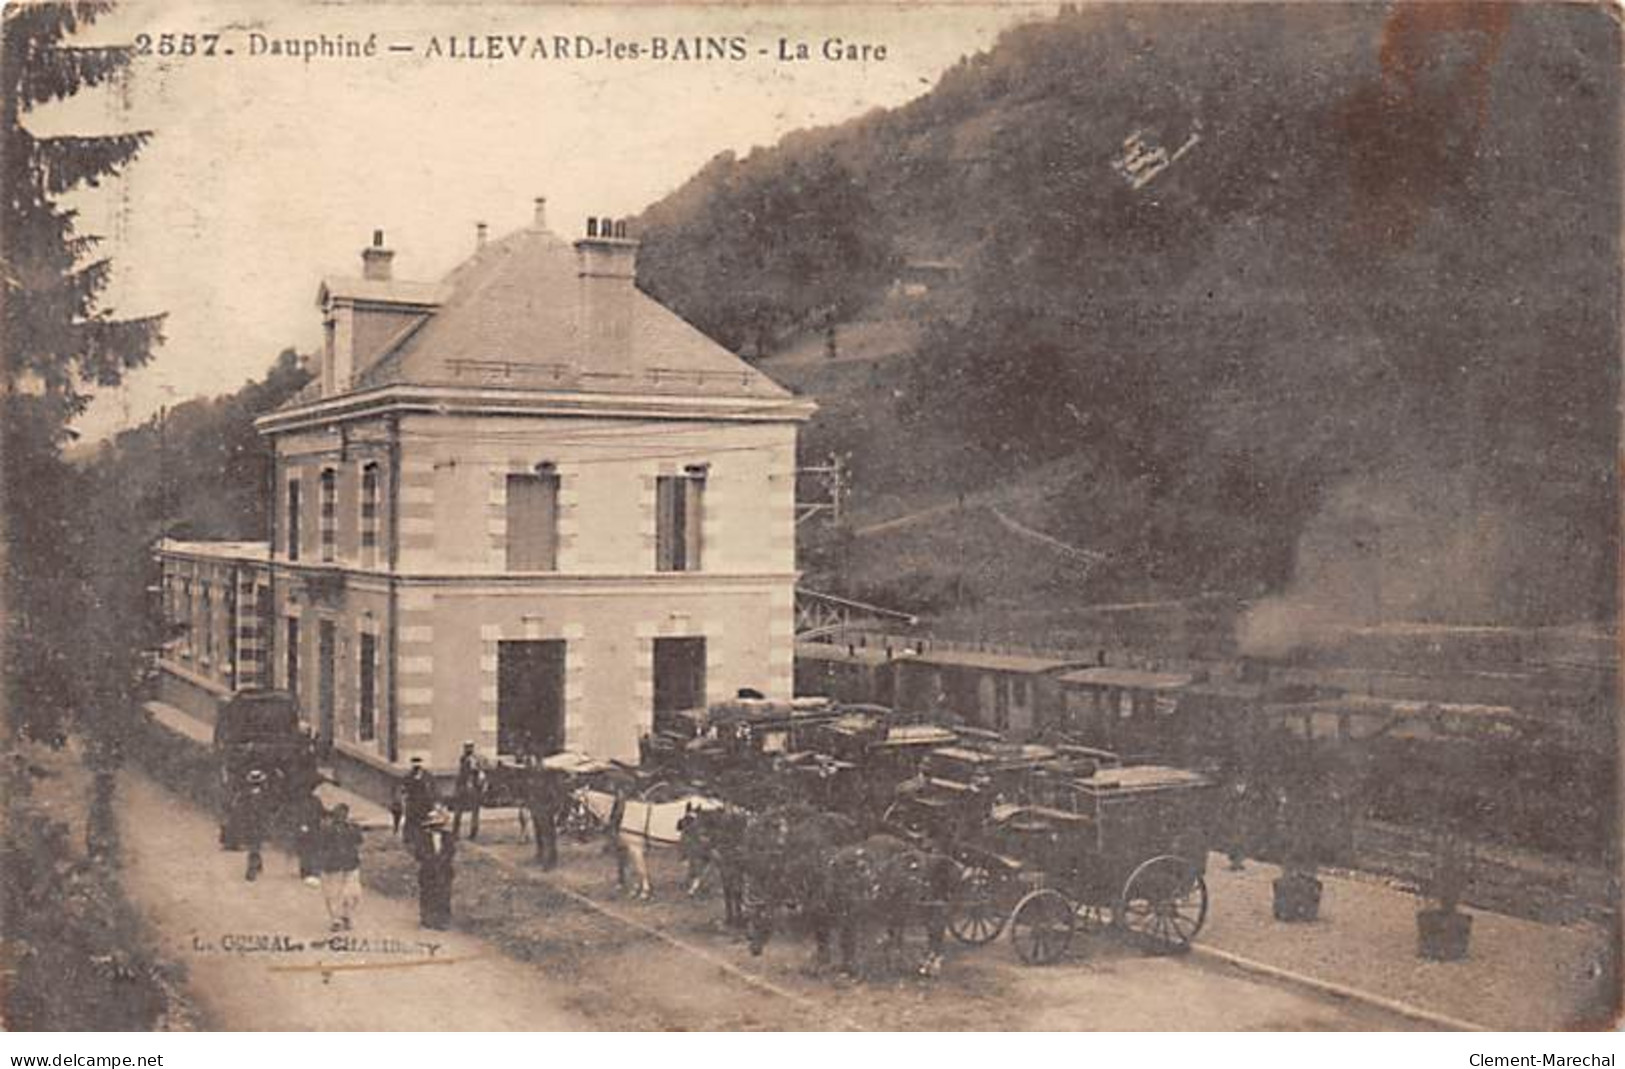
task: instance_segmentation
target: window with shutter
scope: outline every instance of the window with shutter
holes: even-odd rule
[[[373,741],[376,733],[376,637],[362,632],[359,643],[358,722],[358,740],[363,741]]]
[[[320,478],[320,495],[319,508],[321,560],[325,563],[334,561],[336,553],[336,472],[332,469],[323,469]]]
[[[369,566],[376,565],[378,540],[379,486],[379,467],[377,463],[369,463],[362,468],[360,506],[360,542],[363,564]]]
[[[296,700],[299,696],[300,654],[300,626],[298,617],[289,617],[286,621],[286,639],[285,662],[286,689]]]
[[[301,525],[301,482],[296,478],[289,481],[287,489],[287,513],[286,520],[287,542],[287,560],[298,561],[300,557]]]
[[[508,571],[552,571],[557,569],[558,477],[554,471],[544,468],[533,474],[510,474],[506,482],[506,560]]]
[[[656,541],[656,566],[658,571],[695,571],[701,568],[701,526],[704,484],[704,468],[694,467],[685,476],[665,476],[657,478],[656,487],[657,536]]]

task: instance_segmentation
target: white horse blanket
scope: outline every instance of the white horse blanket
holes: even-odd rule
[[[615,838],[620,881],[623,887],[627,886],[627,866],[631,868],[632,883],[631,894],[640,899],[652,898],[653,890],[646,854],[651,847],[679,845],[681,841],[680,820],[692,809],[713,809],[722,807],[722,802],[700,795],[688,795],[671,801],[656,803],[632,799],[626,800]],[[607,825],[615,805],[615,794],[585,788],[581,793],[589,810]]]
[[[681,840],[679,822],[690,809],[721,809],[723,802],[695,793],[667,802],[655,803],[632,799],[626,801],[618,830],[623,838],[632,837],[648,845],[678,845]],[[615,796],[609,792],[587,789],[582,792],[589,810],[601,821],[607,822],[614,807]]]

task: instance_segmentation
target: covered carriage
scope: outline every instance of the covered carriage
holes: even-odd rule
[[[1100,767],[1087,775],[1070,775],[1052,768],[1029,777],[1025,801],[995,804],[982,824],[963,833],[953,848],[965,868],[949,928],[962,943],[990,943],[1008,928],[1019,957],[1031,964],[1049,963],[1066,953],[1078,929],[1114,928],[1131,935],[1155,953],[1186,951],[1207,921],[1208,892],[1205,880],[1215,784],[1197,773],[1163,766]]]

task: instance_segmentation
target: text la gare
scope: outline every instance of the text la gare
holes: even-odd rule
[[[834,62],[849,61],[863,62],[871,61],[884,62],[887,58],[887,46],[883,44],[850,41],[837,37],[826,38],[815,47],[805,41],[794,41],[782,37],[778,39],[777,59],[781,61],[802,61],[816,59]]]

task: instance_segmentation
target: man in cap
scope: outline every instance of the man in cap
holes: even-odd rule
[[[254,882],[263,870],[262,849],[269,817],[268,777],[264,771],[256,768],[247,773],[244,786],[238,797],[239,823],[245,848],[248,852],[245,880]]]
[[[342,803],[335,806],[324,824],[321,872],[320,878],[332,930],[349,930],[352,926],[354,913],[360,902],[362,893],[359,871],[362,836],[359,828],[349,821],[349,807]]]
[[[414,756],[411,760],[409,771],[399,787],[400,804],[404,821],[404,834],[407,847],[416,854],[418,844],[424,833],[424,823],[434,808],[435,804],[433,782],[423,765],[421,757]]]
[[[472,740],[463,742],[453,794],[453,830],[460,833],[463,814],[469,811],[470,817],[468,837],[472,840],[477,839],[485,782],[485,773]]]

